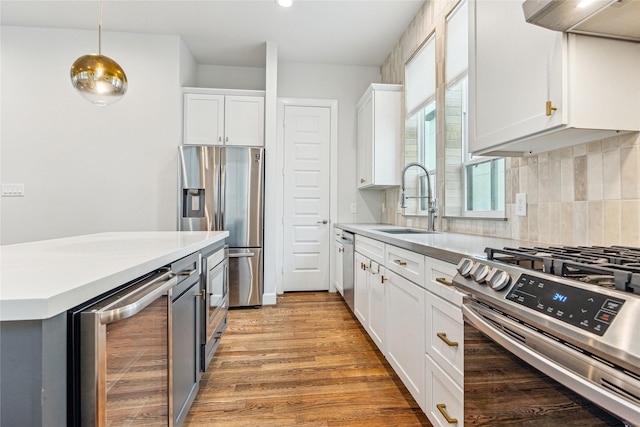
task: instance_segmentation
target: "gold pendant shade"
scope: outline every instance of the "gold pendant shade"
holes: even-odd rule
[[[123,70],[117,62],[106,56],[102,55],[102,0],[99,0],[99,12],[98,41],[99,47],[98,54],[90,54],[82,56],[73,63],[70,70],[70,76],[73,87],[86,99],[94,104],[102,106],[112,104],[120,100],[126,92],[128,87],[127,77]]]
[[[86,99],[91,102],[98,105],[107,105],[112,104],[120,100],[127,90],[128,84],[126,75],[124,71],[117,62],[106,56],[98,54],[89,54],[81,57],[76,60],[71,67],[70,74],[72,84],[77,91]]]

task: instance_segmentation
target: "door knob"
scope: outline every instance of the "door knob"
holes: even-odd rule
[[[326,220],[318,221],[316,222],[319,224],[327,224],[328,222],[328,220],[324,219]]]

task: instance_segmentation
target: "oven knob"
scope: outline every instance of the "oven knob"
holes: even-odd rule
[[[508,273],[502,270],[495,269],[495,270],[491,276],[487,278],[487,282],[493,290],[498,291],[503,289],[509,285],[511,279]]]
[[[489,267],[484,264],[478,263],[473,266],[473,267],[470,272],[470,275],[473,280],[481,284],[483,283],[486,277],[489,272]]]
[[[465,277],[468,277],[472,268],[474,264],[474,263],[471,259],[467,258],[462,258],[458,264],[457,266],[457,270],[459,274]]]

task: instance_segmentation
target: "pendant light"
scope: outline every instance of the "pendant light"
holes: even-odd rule
[[[71,82],[75,89],[86,99],[92,103],[101,106],[113,104],[121,99],[126,92],[128,85],[127,78],[123,70],[118,63],[106,56],[102,55],[102,0],[99,0],[99,6],[100,10],[98,31],[99,39],[99,45],[98,54],[91,54],[85,55],[77,59],[72,65],[70,71]]]

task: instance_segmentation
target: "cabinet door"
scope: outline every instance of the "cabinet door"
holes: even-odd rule
[[[182,424],[197,394],[200,375],[200,326],[202,321],[200,289],[200,282],[196,277],[194,283],[183,293],[174,300],[172,307],[172,343],[173,354],[172,359],[173,365],[173,399],[174,425],[178,427]]]
[[[225,97],[225,134],[224,141],[225,145],[250,146],[264,146],[264,98],[252,96],[228,96]]]
[[[355,273],[354,290],[354,313],[365,329],[367,328],[368,313],[369,307],[369,299],[368,282],[367,278],[369,274],[367,270],[368,270],[370,264],[370,260],[356,252],[354,258],[355,262],[354,269]]]
[[[387,359],[421,408],[425,410],[424,386],[425,382],[425,296],[426,290],[387,269],[388,279],[386,292],[388,323],[388,334],[386,338],[387,346]]]
[[[385,275],[385,267],[377,265],[377,272],[373,267],[371,273],[368,278],[369,280],[369,308],[368,331],[370,336],[383,354],[386,354],[385,341],[386,316],[385,315],[385,282],[389,280]]]
[[[334,253],[334,280],[335,286],[337,290],[340,294],[344,296],[343,285],[343,255],[344,247],[341,241],[335,240],[334,243],[335,248]]]
[[[207,145],[221,145],[223,142],[224,126],[224,95],[200,94],[185,94],[184,101],[184,144]]]
[[[469,45],[469,151],[476,151],[562,125],[564,113],[562,93],[564,34],[529,24],[522,18],[522,0],[495,1],[491,0],[476,0],[469,3],[470,24]],[[547,117],[545,105],[550,100],[558,110]]]
[[[373,98],[371,94],[359,108],[357,114],[357,170],[358,188],[365,188],[373,184]]]

